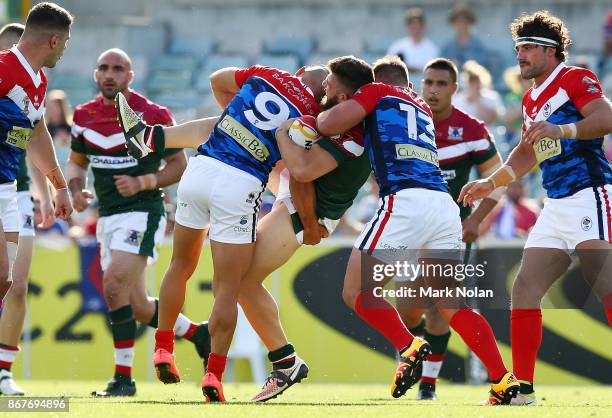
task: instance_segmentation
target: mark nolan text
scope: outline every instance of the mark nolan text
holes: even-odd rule
[[[402,287],[395,289],[385,289],[382,287],[373,287],[373,293],[375,297],[392,298],[412,298],[416,297],[443,298],[461,298],[465,297],[472,298],[493,298],[494,294],[492,289],[481,289],[477,287],[448,287],[441,289],[437,289],[430,287],[421,287],[417,289],[406,287]]]

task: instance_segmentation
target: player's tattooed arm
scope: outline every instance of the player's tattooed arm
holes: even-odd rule
[[[303,235],[303,243],[307,245],[315,245],[319,243],[322,238],[326,238],[329,235],[325,227],[319,224],[316,212],[316,191],[313,182],[299,182],[291,177],[289,183],[292,200],[294,204],[300,219],[304,228]]]
[[[32,161],[41,172],[44,173],[56,190],[55,199],[55,216],[59,217],[65,220],[69,217],[73,210],[68,193],[65,179],[58,163],[52,140],[43,118],[35,125],[33,132],[32,137],[27,147],[28,154]]]
[[[44,228],[48,228],[52,226],[55,220],[54,210],[51,195],[49,190],[47,178],[39,169],[30,162],[29,158],[26,158],[26,163],[32,180],[33,190],[33,195],[39,199],[40,203],[40,211],[42,218],[42,222],[37,226]]]
[[[87,168],[89,163],[85,154],[71,151],[68,162],[66,167],[67,173],[69,179],[68,186],[73,199],[74,208],[80,213],[89,207],[90,203],[94,196],[90,191],[86,189],[87,179]]]
[[[240,88],[236,82],[235,75],[239,68],[233,67],[228,67],[215,71],[210,77],[211,89],[216,100],[221,108],[224,109],[231,101]]]
[[[308,150],[294,143],[290,138],[288,134],[288,130],[294,119],[290,119],[281,125],[276,132],[277,143],[279,147],[283,161],[291,174],[291,177],[300,182],[310,182],[328,173],[337,167],[338,163],[332,155],[321,147],[315,144]]]

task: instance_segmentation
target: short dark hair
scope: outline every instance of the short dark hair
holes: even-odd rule
[[[9,23],[5,25],[0,29],[0,37],[4,36],[6,34],[11,34],[17,37],[21,37],[24,31],[25,27],[23,24],[17,23]]]
[[[74,19],[70,12],[55,3],[46,2],[42,2],[31,8],[28,14],[25,27],[27,28],[40,29],[50,31],[68,31]]]
[[[383,78],[387,82],[395,84],[408,85],[409,81],[409,77],[408,70],[404,62],[397,56],[393,56],[389,55],[379,59],[374,64],[373,70],[376,77]]]
[[[353,56],[343,56],[330,60],[327,64],[327,66],[332,73],[337,77],[340,83],[354,94],[361,87],[374,81],[374,75],[371,66],[365,61]]]
[[[567,49],[572,42],[569,36],[568,30],[563,21],[544,10],[540,10],[531,15],[523,14],[511,23],[510,28],[513,40],[515,40],[520,37],[542,37],[552,39],[558,43],[555,56],[562,62],[567,59]]]
[[[456,83],[458,78],[458,70],[456,65],[450,60],[446,58],[434,58],[427,63],[424,68],[423,72],[427,71],[428,69],[445,70],[449,72],[451,76],[452,81]]]
[[[425,16],[421,8],[416,7],[408,9],[405,13],[404,18],[404,22],[407,24],[414,20],[417,20],[421,22],[421,23],[425,23]]]

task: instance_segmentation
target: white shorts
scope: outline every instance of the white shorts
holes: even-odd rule
[[[35,236],[34,217],[34,204],[31,193],[28,191],[21,191],[17,193],[17,201],[19,216],[20,223],[19,236]]]
[[[164,215],[156,213],[138,212],[128,212],[114,215],[100,217],[97,223],[96,234],[100,247],[101,266],[104,271],[110,264],[113,250],[123,251],[129,253],[146,256],[155,261],[158,256],[158,247],[164,236],[166,225],[166,219]]]
[[[2,223],[3,232],[20,232],[20,218],[18,210],[17,199],[16,184],[13,182],[9,183],[0,184],[0,216]]]
[[[292,219],[296,238],[299,244],[303,244],[303,227],[299,228],[296,228],[296,221],[293,221],[294,217],[298,216],[297,211],[293,203],[289,186],[289,171],[285,168],[281,173],[277,195],[273,207],[277,206],[279,203],[283,203],[287,208]],[[319,218],[319,223],[325,227],[330,235],[331,235],[339,223],[341,221],[328,218]],[[297,223],[301,225],[301,221]]]
[[[198,229],[203,229],[210,226],[209,236],[211,240],[224,243],[237,244],[255,243],[256,237],[256,225],[259,206],[265,187],[260,180],[248,173],[210,157],[199,155],[190,158],[186,169],[180,181],[177,192],[177,208],[175,218],[176,223],[189,228]]]
[[[399,254],[403,255],[418,251],[418,257],[409,256],[410,260],[423,257],[449,259],[461,259],[464,246],[462,239],[462,226],[459,214],[459,209],[449,194],[444,192],[418,188],[408,188],[379,199],[379,208],[357,239],[354,247],[371,255],[375,252],[375,257],[385,262],[396,262]]]
[[[612,185],[606,185],[601,187],[584,189],[568,197],[556,199],[546,199],[543,209],[528,237],[525,248],[555,248],[571,252],[581,243],[588,240],[604,240],[612,243]]]

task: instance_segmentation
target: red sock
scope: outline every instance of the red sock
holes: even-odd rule
[[[182,337],[188,340],[191,341],[191,339],[197,330],[198,326],[198,325],[192,322],[189,326],[188,330],[186,332]]]
[[[403,349],[411,343],[414,337],[405,326],[397,310],[388,302],[382,298],[375,298],[369,291],[362,291],[356,297],[354,311],[367,323],[385,336],[389,342],[391,342],[398,351]]]
[[[502,358],[492,330],[489,324],[485,318],[475,311],[469,308],[464,308],[457,311],[451,319],[450,325],[462,338],[466,344],[478,357],[483,363],[489,372],[489,376],[492,381],[498,381],[507,371]]]
[[[612,292],[604,297],[602,301],[604,305],[606,315],[609,326],[612,327]]]
[[[9,370],[10,371],[13,363],[14,363],[16,356],[19,351],[19,347],[2,344],[0,342],[0,368]]]
[[[518,380],[527,381],[532,383],[533,379],[537,355],[542,339],[542,314],[540,309],[512,309],[511,314],[511,343],[514,374]]]
[[[174,339],[175,335],[173,330],[161,330],[157,329],[155,335],[155,350],[161,348],[173,354],[174,343]]]
[[[221,382],[223,373],[224,372],[227,360],[227,356],[221,355],[216,354],[211,352],[209,355],[207,366],[207,371],[215,375],[220,382]]]

